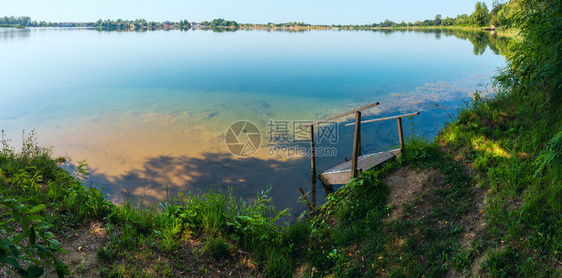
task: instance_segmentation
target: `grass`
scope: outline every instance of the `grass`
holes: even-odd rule
[[[3,142],[3,149],[0,153],[0,184],[2,198],[1,211],[8,221],[0,223],[4,228],[16,231],[17,225],[6,212],[13,204],[20,203],[22,208],[32,207],[32,212],[45,219],[45,227],[59,238],[70,239],[75,235],[74,230],[93,220],[105,223],[108,240],[105,246],[96,251],[100,267],[100,275],[104,277],[137,276],[155,277],[168,276],[191,276],[200,273],[211,275],[222,268],[241,276],[254,275],[277,277],[288,277],[292,275],[295,257],[307,251],[303,244],[309,243],[310,228],[306,222],[278,224],[279,219],[287,214],[287,210],[279,211],[273,207],[267,191],[259,192],[255,202],[245,202],[234,199],[230,190],[213,189],[195,194],[172,194],[160,203],[148,203],[141,201],[137,203],[126,202],[121,206],[116,206],[105,200],[102,192],[85,184],[87,174],[85,161],[80,163],[74,176],[57,166],[57,161],[61,158],[52,159],[50,150],[38,146],[33,132],[26,140],[21,152],[16,152]],[[27,270],[39,274],[39,266]],[[38,253],[31,250],[30,259]],[[25,251],[25,246],[18,246],[19,250]],[[11,196],[19,197],[12,202]],[[39,216],[29,216],[35,220]]]
[[[97,189],[85,185],[87,174],[85,161],[81,162],[74,176],[58,167],[49,150],[37,146],[33,133],[24,143],[22,151],[17,153],[5,145],[0,155],[0,186],[4,200],[10,195],[45,221],[45,228],[59,237],[72,236],[73,230],[93,219],[104,222],[109,241],[97,251],[101,277],[137,276],[141,277],[212,276],[225,271],[241,276],[286,277],[377,277],[442,277],[452,273],[468,276],[511,277],[562,276],[562,128],[561,101],[531,90],[513,91],[500,88],[494,96],[483,98],[477,93],[474,99],[461,108],[455,121],[447,125],[432,142],[414,135],[399,158],[365,172],[329,197],[327,203],[299,220],[279,225],[279,220],[288,212],[276,210],[266,191],[260,192],[254,202],[243,202],[234,198],[229,190],[213,189],[195,194],[172,194],[160,203],[128,202],[121,206],[110,204]],[[402,167],[426,176],[421,182],[423,193],[399,204],[391,204],[389,187],[383,180]],[[15,221],[5,221],[0,224],[17,232]],[[9,207],[3,206],[4,220],[10,220]],[[398,208],[404,213],[393,218],[389,215]]]
[[[506,275],[525,276],[536,275],[547,276],[560,276],[560,269],[555,262],[559,261],[561,244],[560,237],[561,214],[560,189],[562,185],[560,177],[560,166],[562,119],[559,113],[555,113],[560,107],[560,100],[547,100],[541,92],[527,91],[523,92],[502,92],[490,99],[475,98],[470,106],[461,111],[456,122],[443,131],[440,142],[447,147],[448,151],[456,154],[475,170],[475,180],[480,187],[489,191],[488,204],[485,208],[487,229],[480,236],[483,244],[477,251],[490,253],[483,267],[483,272],[496,277]]]
[[[393,161],[379,168],[364,172],[356,179],[332,196],[329,203],[321,209],[322,213],[313,219],[313,239],[314,251],[309,252],[309,260],[318,275],[331,275],[347,277],[363,276],[368,277],[388,275],[401,277],[444,276],[460,251],[459,238],[463,231],[461,220],[465,215],[475,210],[475,201],[472,191],[473,180],[462,170],[463,166],[451,159],[441,152],[438,144],[428,142],[422,138],[415,138],[409,141],[408,147],[398,161]],[[389,219],[390,207],[388,197],[389,187],[381,180],[397,169],[406,165],[419,170],[426,169],[438,169],[443,177],[443,184],[433,181],[436,187],[431,194],[431,198],[415,198],[403,204],[405,216],[398,219]],[[415,207],[423,205],[424,201],[428,206],[428,215],[422,215]]]

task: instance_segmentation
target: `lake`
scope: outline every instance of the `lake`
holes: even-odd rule
[[[366,119],[419,111],[420,115],[404,121],[405,137],[420,133],[431,139],[455,115],[458,106],[475,92],[491,90],[491,77],[506,63],[502,54],[508,39],[484,33],[455,30],[394,31],[388,30],[359,31],[325,30],[298,32],[253,30],[241,30],[233,32],[191,31],[110,32],[93,29],[33,28],[22,29],[0,28],[0,127],[15,148],[21,144],[22,131],[36,130],[39,145],[52,146],[54,155],[70,158],[65,168],[72,171],[79,161],[86,159],[90,170],[90,185],[103,189],[109,200],[119,203],[124,199],[161,200],[168,192],[184,192],[232,187],[234,195],[251,201],[259,192],[272,186],[270,193],[279,208],[291,207],[295,213],[305,208],[298,200],[298,187],[310,189],[310,161],[303,150],[308,150],[309,142],[296,127],[302,123],[319,120],[375,102],[381,103],[363,114]],[[344,127],[349,117],[320,130],[319,145],[325,152],[317,161],[318,169],[324,170],[351,157],[353,127]],[[398,145],[396,120],[363,125],[362,130],[362,153],[387,150]],[[229,131],[236,133],[254,126],[259,130],[227,142]],[[319,187],[319,200],[325,196]]]

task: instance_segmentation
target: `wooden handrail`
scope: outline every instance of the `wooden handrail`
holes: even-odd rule
[[[413,113],[394,116],[382,118],[375,119],[363,121],[362,120],[361,124],[375,122],[382,121],[386,120],[397,119],[405,117],[419,115],[420,113],[421,112],[417,112]],[[347,123],[349,124],[345,124],[345,126],[352,126],[356,124],[354,123]]]
[[[371,108],[380,104],[377,102],[366,106],[349,111],[342,114],[337,115],[323,120],[317,121],[313,123],[309,124],[302,124],[297,128],[301,128],[300,129],[315,125],[322,123],[327,122],[331,120],[352,114],[363,110]]]

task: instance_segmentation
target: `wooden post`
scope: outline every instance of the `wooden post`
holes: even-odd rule
[[[352,169],[353,177],[357,177],[358,175],[357,165],[358,161],[358,157],[360,154],[360,132],[361,116],[361,112],[357,111],[356,113],[355,122],[354,140],[353,142],[352,163]]]
[[[334,191],[333,186],[328,184],[324,182],[323,178],[320,176],[319,175],[319,179],[322,185],[324,190],[327,195],[334,193]]]
[[[359,126],[357,130],[358,135],[357,136],[357,157],[361,156],[361,131],[360,126]],[[360,114],[359,116],[361,121],[361,112],[359,112]],[[360,120],[359,123],[360,124]]]
[[[404,145],[404,140],[402,127],[402,123],[401,118],[398,118],[397,121],[398,127],[399,141],[400,143],[400,147],[403,151]]]
[[[316,173],[316,169],[315,148],[314,127],[314,125],[310,126],[311,151],[311,166],[312,170],[311,175],[311,204],[312,208],[314,208],[316,204]]]
[[[303,187],[299,187],[299,190],[306,204],[310,211],[314,210],[313,209],[313,208],[310,203],[303,189],[301,188]]]

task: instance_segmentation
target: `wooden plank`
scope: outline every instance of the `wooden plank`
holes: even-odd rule
[[[305,128],[309,126],[315,125],[326,122],[345,116],[352,114],[356,112],[371,108],[375,106],[379,105],[379,102],[376,102],[363,107],[352,110],[329,118],[315,122],[311,124],[302,124],[298,127],[301,128]]]
[[[357,177],[358,173],[357,168],[358,158],[360,154],[360,128],[361,116],[361,112],[357,111],[356,113],[355,122],[356,124],[354,134],[353,148],[352,155],[351,170],[353,174],[353,177]]]
[[[324,183],[332,185],[335,184],[347,184],[350,180],[353,175],[351,162],[345,162],[321,173],[319,177]],[[364,155],[358,158],[357,168],[367,170],[371,168],[381,164],[386,161],[398,155],[401,151],[400,149],[396,149],[390,151]]]
[[[363,155],[358,158],[358,168],[361,168],[361,165],[368,165],[363,163],[364,159],[369,159],[369,157],[372,157],[380,155],[384,153],[390,152],[393,156],[397,156],[401,151],[400,149],[395,149],[393,150],[370,154]],[[344,170],[349,169],[351,169],[351,161],[347,161],[331,168],[323,172],[323,173],[330,172],[335,172]]]
[[[350,169],[346,171],[331,173],[330,174],[324,173],[320,174],[320,178],[324,183],[333,185],[334,184],[346,184],[350,181],[352,177],[352,173]]]
[[[311,200],[311,204],[312,208],[314,208],[316,204],[316,175],[317,177],[316,170],[316,163],[315,148],[314,127],[315,126],[310,126],[310,134],[311,142],[310,140],[311,148]]]
[[[387,120],[395,119],[412,116],[419,115],[420,113],[421,112],[416,112],[414,113],[406,114],[394,116],[382,118],[375,119],[363,121],[361,122],[362,124],[375,122]],[[344,126],[351,126],[355,125],[355,123],[349,123]]]
[[[404,147],[404,139],[402,127],[402,122],[401,118],[398,118],[397,120],[398,130],[400,146],[401,149],[405,148]]]

